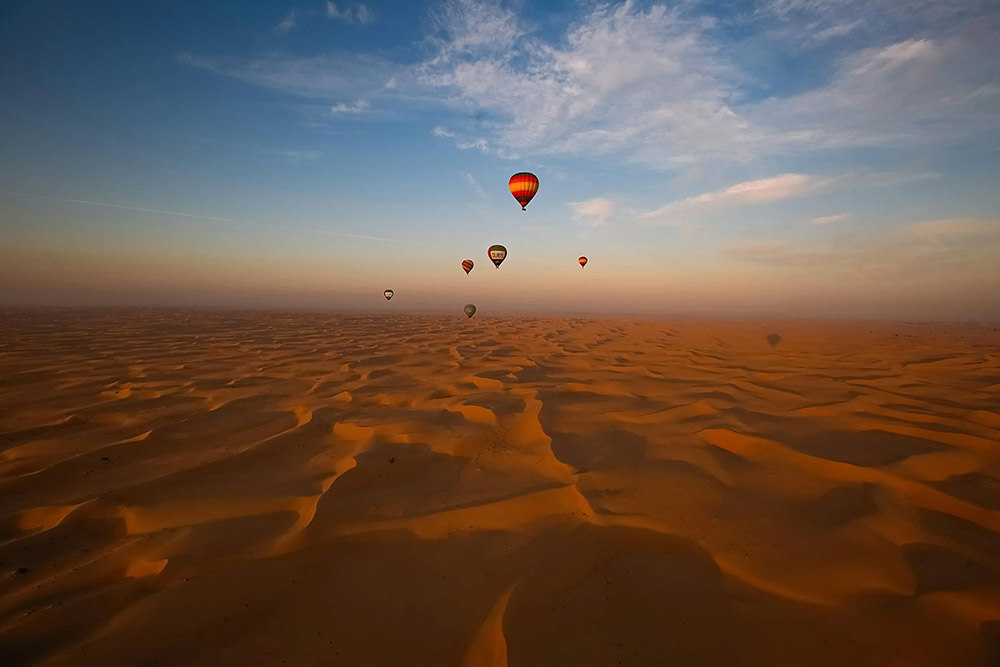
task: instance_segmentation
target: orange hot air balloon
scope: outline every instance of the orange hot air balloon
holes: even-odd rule
[[[580,263],[581,268],[585,267],[588,262],[588,258],[586,256],[582,256],[578,258],[579,265]]]
[[[474,262],[470,259],[466,259],[460,264],[465,271],[468,275],[474,267]]]
[[[537,192],[539,185],[538,179],[534,174],[527,172],[520,172],[513,175],[509,181],[509,188],[511,193],[514,197],[522,206],[522,210],[526,210],[526,205],[530,202]]]

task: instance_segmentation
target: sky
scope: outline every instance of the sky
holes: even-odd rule
[[[995,0],[780,0],[644,2],[437,0],[419,1],[59,1],[8,0],[0,5],[0,300],[0,304],[188,306],[457,313],[471,301],[482,313],[672,314],[1000,321],[1000,4]],[[523,213],[507,189],[508,178],[521,170],[539,175],[539,192]],[[491,266],[486,249],[497,242],[509,250],[501,269]],[[459,266],[466,257],[477,265],[469,276]]]

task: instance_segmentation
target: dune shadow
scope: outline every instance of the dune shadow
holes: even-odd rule
[[[661,665],[665,664],[684,665],[734,664],[737,656],[735,622],[722,577],[711,556],[692,541],[641,529],[582,524],[561,539],[561,543],[537,562],[513,592],[502,623],[510,664],[522,666],[541,665]]]

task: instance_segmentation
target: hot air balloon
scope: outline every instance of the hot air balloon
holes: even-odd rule
[[[538,179],[534,174],[527,172],[520,172],[513,175],[509,181],[509,188],[511,193],[514,197],[522,206],[522,210],[526,210],[526,205],[530,202],[537,192],[539,185]]]
[[[507,251],[505,247],[497,244],[498,245],[492,245],[488,250],[488,256],[495,265],[498,269],[504,260],[507,254]]]
[[[476,306],[473,304],[466,304],[463,309],[468,318],[472,318],[476,311]]]
[[[384,295],[387,300],[391,300],[394,294],[393,290],[389,289],[384,290]]]
[[[586,256],[582,256],[578,258],[578,263],[580,264],[581,268],[585,267],[588,262],[588,258]]]
[[[474,262],[470,259],[466,259],[460,264],[465,271],[468,275],[474,267]]]

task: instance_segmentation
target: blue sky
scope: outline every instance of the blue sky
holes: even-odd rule
[[[398,309],[448,309],[472,301],[488,312],[598,312],[798,315],[1000,320],[1000,10],[995,2],[762,0],[743,2],[316,2],[302,2],[5,2],[0,9],[0,264],[0,301],[14,303],[149,304],[385,309],[382,290],[392,286]],[[507,177],[523,169],[538,174],[542,186],[524,213],[507,191]],[[486,247],[503,242],[511,254],[499,272],[487,263]],[[478,265],[467,277],[458,264],[468,256]],[[581,253],[592,259],[584,271],[575,262]]]

